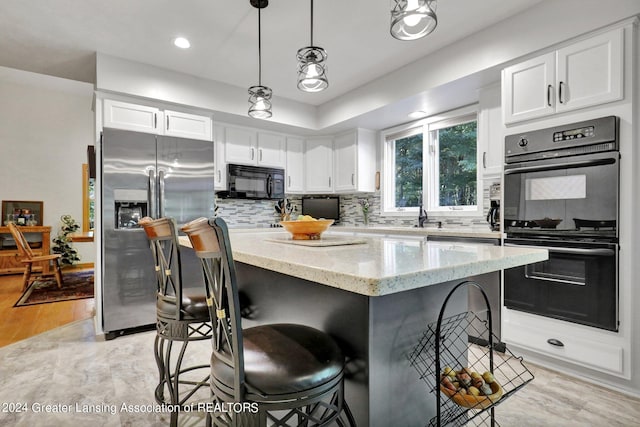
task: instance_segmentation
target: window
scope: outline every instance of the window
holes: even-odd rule
[[[477,147],[477,113],[475,109],[467,107],[442,116],[429,118],[384,132],[384,169],[394,173],[385,173],[383,203],[383,214],[416,214],[421,203],[428,212],[447,215],[459,213],[469,214],[478,212]]]

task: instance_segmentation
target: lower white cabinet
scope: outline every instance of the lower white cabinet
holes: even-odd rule
[[[620,377],[625,377],[624,366],[625,348],[624,344],[616,333],[589,327],[512,310],[503,307],[502,314],[502,339],[508,346],[513,345],[544,356],[556,359],[563,363],[570,363]]]
[[[332,138],[312,138],[305,141],[304,168],[305,192],[310,193],[330,193],[334,191],[333,182],[333,142]]]

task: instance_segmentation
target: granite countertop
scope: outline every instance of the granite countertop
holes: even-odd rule
[[[484,245],[471,243],[443,242],[429,242],[425,240],[405,239],[401,237],[361,235],[359,240],[365,243],[323,247],[309,247],[271,241],[275,239],[288,239],[288,232],[277,230],[230,230],[230,238],[235,261],[305,279],[367,296],[379,296],[465,278],[470,276],[546,260],[548,256],[547,250]],[[189,247],[188,237],[181,237],[181,243]]]
[[[488,226],[482,227],[444,227],[440,228],[434,227],[426,227],[422,228],[416,227],[386,226],[344,226],[338,225],[331,228],[332,231],[341,232],[370,233],[389,235],[436,236],[465,237],[463,238],[487,238],[500,239],[502,234],[500,231],[491,231]]]

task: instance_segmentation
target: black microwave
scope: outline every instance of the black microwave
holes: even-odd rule
[[[240,165],[232,164],[227,164],[227,177],[228,191],[219,195],[230,198],[249,199],[281,199],[285,197],[284,181],[284,169]]]

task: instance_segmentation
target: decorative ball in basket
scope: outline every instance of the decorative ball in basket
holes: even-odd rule
[[[481,409],[488,408],[499,400],[503,394],[503,390],[491,373],[488,371],[481,375],[466,368],[456,371],[449,367],[445,367],[441,375],[440,390],[457,404],[467,408]]]
[[[322,233],[326,231],[330,225],[334,223],[334,219],[328,220],[320,219],[316,219],[309,216],[305,216],[301,215],[298,220],[292,221],[280,221],[280,223],[292,236],[292,240],[320,240]]]

